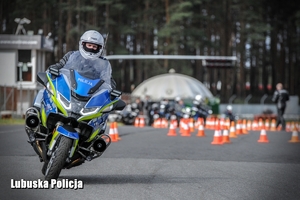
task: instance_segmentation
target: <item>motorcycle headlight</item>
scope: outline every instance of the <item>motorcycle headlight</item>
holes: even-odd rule
[[[70,110],[71,109],[71,105],[69,101],[61,94],[60,95],[59,93],[58,98],[60,102],[63,106],[64,108]]]
[[[53,89],[52,88],[49,82],[47,84],[47,88],[46,89],[51,93],[49,94],[54,95]]]
[[[98,112],[100,108],[94,107],[92,108],[82,108],[80,112],[81,115],[88,115],[93,114]]]
[[[102,110],[102,112],[110,112],[112,110],[113,106],[114,105],[111,105]]]

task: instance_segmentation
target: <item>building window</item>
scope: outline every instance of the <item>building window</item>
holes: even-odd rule
[[[17,81],[27,81],[31,82],[32,80],[32,72],[31,55],[31,50],[18,50],[18,55],[17,72]]]

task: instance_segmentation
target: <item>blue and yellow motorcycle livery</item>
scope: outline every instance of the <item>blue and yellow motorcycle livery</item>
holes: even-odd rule
[[[39,156],[41,162],[44,162],[42,172],[45,176],[45,180],[57,179],[62,169],[68,169],[80,165],[86,161],[90,161],[102,155],[111,142],[110,136],[105,133],[106,126],[109,113],[114,110],[121,110],[125,107],[125,103],[121,99],[121,92],[110,88],[103,80],[97,79],[90,79],[75,70],[69,69],[61,69],[59,75],[55,77],[49,73],[45,72],[38,73],[37,78],[38,82],[46,88],[38,94],[41,96],[40,106],[35,104],[26,111],[26,124],[25,129],[29,138],[29,142]]]

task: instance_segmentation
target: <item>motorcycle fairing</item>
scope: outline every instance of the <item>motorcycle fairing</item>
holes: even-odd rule
[[[56,88],[58,88],[57,86],[57,82],[56,80],[57,78],[53,80],[49,77],[52,75],[48,73],[47,75],[49,86],[48,90],[49,89],[52,91],[46,91],[58,109],[66,116],[68,116],[67,112],[57,98]],[[51,92],[52,94],[52,95],[48,93]],[[57,109],[56,112],[57,114]],[[47,110],[46,108],[45,110]]]
[[[105,122],[108,117],[108,115],[110,114],[107,113],[103,114],[103,115],[93,119],[88,122],[88,125],[92,126],[94,129],[98,129],[102,124],[103,123]]]
[[[87,141],[88,142],[92,141],[98,134],[103,127],[104,126],[109,114],[107,113],[106,113],[101,116],[93,119],[89,121],[88,125],[92,126],[94,130],[94,131],[90,136]]]
[[[64,75],[65,71],[56,78],[57,79],[52,80],[49,73],[47,75],[50,86],[51,92],[52,93],[51,98],[54,103],[61,112],[66,116],[68,116],[67,110],[74,112],[74,107],[71,105],[76,105],[78,101],[71,94],[71,90],[70,84],[75,87],[72,92],[73,92],[86,99],[88,99],[88,102],[84,101],[80,101],[84,109],[83,110],[82,114],[89,117],[84,117],[84,121],[85,120],[91,119],[95,117],[101,116],[101,111],[116,102],[118,99],[112,102],[110,99],[110,93],[108,89],[102,89],[91,96],[90,92],[101,86],[102,83],[100,79],[96,79],[92,80],[80,75],[77,71],[73,71],[71,77],[74,75],[75,82],[71,84],[65,73]],[[72,102],[72,101],[76,101],[76,103]],[[91,108],[91,111],[87,110]],[[92,112],[96,110],[98,112]]]
[[[105,105],[106,106],[101,107],[100,105],[101,109],[96,112],[93,113],[89,115],[84,115],[79,118],[78,121],[91,120],[91,119],[99,117],[103,115],[103,111],[106,109],[108,109],[115,103],[120,99],[118,98],[117,97],[114,101],[110,101],[110,103]]]
[[[44,90],[43,96],[44,104],[43,102],[44,107],[44,111],[45,111],[47,117],[50,113],[53,113],[51,112],[57,113],[57,108],[55,104],[48,91],[46,90]]]
[[[71,95],[70,90],[70,86],[68,82],[67,81],[66,82],[67,78],[63,73],[62,75],[57,77],[57,78],[52,81],[56,91],[58,91],[58,93],[62,95],[69,103],[70,101]]]
[[[110,98],[110,94],[108,90],[105,90],[103,89],[101,90],[94,96],[88,101],[85,107],[86,108],[98,107],[102,107],[102,106],[111,102]],[[101,101],[101,105],[100,103]]]
[[[76,139],[75,140],[79,139],[79,135],[76,131],[74,132],[68,130],[61,126],[57,126],[59,127],[55,130],[58,132],[59,132],[59,134],[63,135],[72,139]]]
[[[41,118],[43,126],[47,127],[46,126],[46,123],[47,117],[46,113],[45,108],[43,105],[41,108]]]

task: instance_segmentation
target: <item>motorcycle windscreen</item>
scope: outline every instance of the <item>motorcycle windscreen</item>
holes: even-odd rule
[[[76,71],[74,71],[75,80],[76,84],[76,87],[74,88],[74,92],[79,95],[84,97],[88,97],[90,96],[90,92],[98,83],[99,85],[100,79],[90,79],[85,77],[81,75]]]

